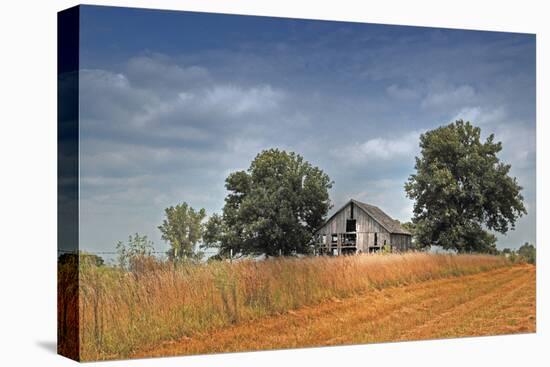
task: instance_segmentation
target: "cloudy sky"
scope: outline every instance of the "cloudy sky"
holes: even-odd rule
[[[535,35],[226,15],[82,6],[80,63],[81,248],[93,251],[113,251],[116,242],[137,231],[153,240],[157,250],[168,249],[157,228],[162,220],[164,208],[184,201],[196,208],[204,207],[208,214],[221,211],[226,193],[223,182],[230,172],[247,168],[255,155],[263,149],[274,147],[297,152],[326,172],[335,182],[331,196],[335,209],[351,198],[375,204],[400,221],[411,220],[413,202],[406,198],[403,185],[414,169],[414,158],[418,153],[418,137],[422,132],[461,118],[480,126],[485,137],[492,132],[503,143],[502,160],[512,164],[512,174],[520,180],[529,214],[520,220],[515,231],[499,237],[498,247],[517,247],[526,241],[535,242]]]

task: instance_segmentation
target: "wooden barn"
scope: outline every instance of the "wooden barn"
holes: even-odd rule
[[[315,233],[315,238],[320,253],[334,255],[361,253],[370,253],[379,251],[386,246],[393,251],[407,251],[411,245],[411,233],[404,229],[397,220],[393,219],[377,207],[351,199],[340,209],[329,218]]]

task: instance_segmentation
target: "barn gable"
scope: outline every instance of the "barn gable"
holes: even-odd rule
[[[408,249],[411,243],[411,234],[401,226],[399,222],[393,219],[378,207],[352,199],[330,217],[315,233],[320,252],[338,253],[374,252],[389,244],[392,249],[402,251]]]

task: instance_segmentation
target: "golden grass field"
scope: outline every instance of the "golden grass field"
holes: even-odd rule
[[[519,265],[513,267],[462,277],[435,280],[401,287],[393,287],[342,300],[332,299],[319,305],[288,312],[284,315],[269,317],[260,322],[250,322],[209,333],[200,334],[193,338],[185,337],[178,340],[163,343],[160,347],[135,353],[132,357],[149,357],[291,348],[387,342],[426,339],[535,332],[535,270],[533,265]]]
[[[263,261],[217,262],[201,265],[174,266],[165,263],[135,274],[108,267],[81,266],[79,277],[80,360],[89,360],[225,352],[407,340],[530,332],[535,331],[535,267],[531,265],[513,265],[503,257],[483,255],[443,255],[415,254],[369,255],[334,257],[285,258]]]

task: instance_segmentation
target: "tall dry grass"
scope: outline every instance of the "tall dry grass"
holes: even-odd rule
[[[79,309],[79,283],[78,278],[79,272],[78,261],[75,256],[71,261],[58,264],[57,291],[57,349],[58,353],[78,361],[80,352],[79,341],[79,322],[80,318]]]
[[[417,254],[367,255],[342,257],[283,258],[264,261],[216,262],[199,265],[183,265],[175,267],[171,264],[158,264],[145,270],[132,273],[106,267],[81,266],[80,277],[80,347],[82,360],[122,358],[140,349],[154,347],[163,341],[188,337],[232,324],[280,313],[306,305],[313,305],[334,297],[348,297],[373,289],[410,284],[438,278],[471,274],[509,265],[508,261],[502,257],[479,255]]]

